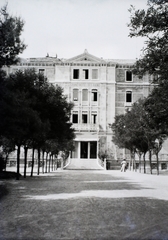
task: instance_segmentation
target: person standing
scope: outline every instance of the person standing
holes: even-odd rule
[[[121,161],[121,172],[125,172],[126,170],[126,166],[127,164],[126,159],[123,159],[122,163]]]

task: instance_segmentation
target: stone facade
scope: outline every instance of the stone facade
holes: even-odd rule
[[[92,55],[85,50],[83,53],[70,59],[61,59],[53,57],[22,59],[20,63],[7,69],[8,73],[14,72],[17,70],[27,68],[35,68],[37,72],[43,72],[48,79],[48,81],[54,85],[59,85],[64,89],[64,93],[67,97],[68,101],[74,102],[74,106],[72,113],[71,120],[75,129],[76,136],[75,141],[75,151],[71,153],[71,158],[80,159],[98,159],[98,152],[107,150],[110,153],[111,159],[122,159],[128,153],[124,150],[119,149],[112,143],[112,132],[109,124],[113,123],[115,115],[124,113],[126,109],[131,107],[132,103],[143,97],[148,95],[151,90],[151,80],[148,75],[147,75],[140,79],[131,72],[134,60],[105,60]]]

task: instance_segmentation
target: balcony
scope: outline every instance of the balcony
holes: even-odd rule
[[[98,132],[99,130],[98,124],[96,124],[86,123],[87,124],[84,123],[80,124],[73,124],[72,126],[75,130],[76,131],[82,131],[80,132],[84,131],[85,133],[85,131],[92,132]]]

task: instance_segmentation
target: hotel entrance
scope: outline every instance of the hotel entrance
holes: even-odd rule
[[[71,154],[71,158],[90,159],[97,159],[97,141],[75,141],[75,149]]]
[[[86,158],[86,159],[93,158],[93,159],[97,158],[97,142],[95,141],[91,141],[93,142],[81,142],[81,145],[80,158],[83,158],[81,159]]]

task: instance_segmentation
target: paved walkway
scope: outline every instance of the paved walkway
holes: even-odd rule
[[[31,240],[79,239],[105,239],[109,240],[132,239],[151,239],[164,240],[168,239],[168,210],[167,206],[168,194],[168,175],[149,175],[127,171],[123,173],[119,171],[59,171],[55,172],[38,176],[25,178],[19,181],[13,180],[0,181],[1,198],[0,199],[0,239],[4,240],[8,239],[12,240],[16,239]]]

